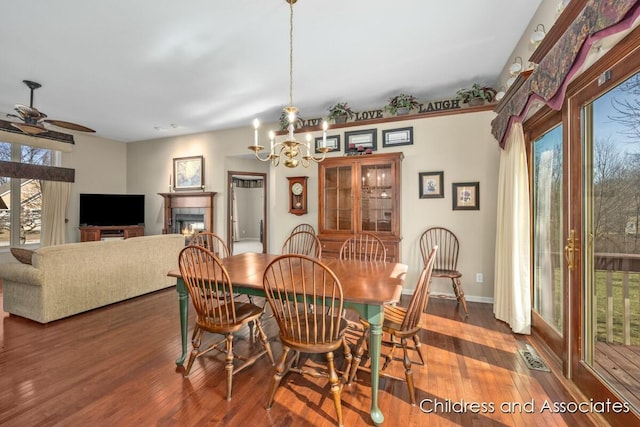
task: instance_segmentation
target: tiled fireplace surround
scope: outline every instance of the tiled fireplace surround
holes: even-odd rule
[[[164,200],[164,221],[163,234],[174,233],[184,235],[187,242],[192,235],[200,231],[205,230],[215,232],[214,227],[214,217],[215,207],[214,200],[216,192],[172,192],[170,193],[158,193]]]

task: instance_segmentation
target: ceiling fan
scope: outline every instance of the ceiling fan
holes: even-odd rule
[[[36,135],[49,131],[43,124],[46,123],[59,127],[77,131],[88,132],[96,132],[94,130],[84,126],[66,121],[47,119],[47,115],[41,112],[33,106],[34,90],[40,88],[42,85],[36,82],[28,80],[22,80],[30,90],[30,105],[26,106],[21,104],[16,104],[14,110],[19,114],[7,114],[7,117],[17,118],[23,122],[11,122],[11,126],[16,128],[27,134]]]

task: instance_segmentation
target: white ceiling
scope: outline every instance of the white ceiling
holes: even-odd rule
[[[6,2],[0,15],[0,113],[11,113],[15,104],[29,104],[29,91],[21,80],[33,80],[44,85],[35,92],[34,106],[53,119],[71,121],[96,129],[99,136],[126,142],[249,125],[255,116],[264,122],[275,122],[289,99],[289,6],[285,0],[116,0],[102,1],[70,0],[33,0],[24,4]],[[455,91],[476,81],[493,86],[522,34],[534,31],[529,22],[542,0],[393,0],[299,0],[294,7],[294,103],[306,119],[326,116],[328,107],[338,101],[346,101],[357,111],[384,107],[388,98],[401,92],[410,93],[425,101],[454,97]]]

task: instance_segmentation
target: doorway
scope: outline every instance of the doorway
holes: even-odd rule
[[[267,187],[266,173],[232,171],[228,171],[227,183],[228,193],[227,218],[227,243],[232,254],[252,252],[266,253],[267,245]]]

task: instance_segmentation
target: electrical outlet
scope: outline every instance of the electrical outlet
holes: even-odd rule
[[[476,273],[476,283],[482,283],[483,281],[483,273]]]

